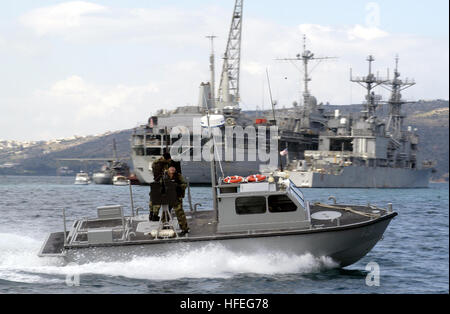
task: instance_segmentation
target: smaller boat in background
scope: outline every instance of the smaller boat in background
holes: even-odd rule
[[[130,172],[128,164],[123,161],[120,161],[117,155],[116,141],[113,138],[113,151],[114,157],[110,159],[105,159],[106,163],[102,168],[100,172],[94,173],[93,177],[95,184],[114,184],[114,176],[121,176],[128,177]]]
[[[93,174],[93,179],[96,184],[112,184],[113,174],[112,170],[111,169],[108,165],[104,165],[101,170],[100,172],[97,172]]]
[[[74,184],[79,185],[88,185],[91,181],[89,176],[86,172],[80,171],[76,176]]]
[[[130,182],[127,177],[120,175],[113,177],[113,185],[120,186],[126,186],[130,184]]]

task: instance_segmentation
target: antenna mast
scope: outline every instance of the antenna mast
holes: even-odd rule
[[[367,90],[365,109],[363,112],[364,116],[366,119],[374,116],[380,100],[381,100],[381,96],[374,93],[374,88],[380,85],[387,83],[389,79],[384,79],[380,78],[372,73],[372,63],[376,59],[371,55],[369,55],[366,60],[369,62],[369,74],[365,77],[356,77],[354,78],[351,73],[350,81],[357,83],[363,87]]]
[[[224,57],[223,67],[219,89],[219,100],[222,104],[223,107],[231,104],[234,106],[238,106],[240,101],[240,93],[239,89],[240,71],[241,44],[242,24],[243,4],[243,0],[236,0],[228,40],[226,51]]]
[[[117,151],[116,145],[116,141],[114,137],[113,139],[113,153],[114,161],[118,162]]]
[[[295,58],[291,58],[275,59],[281,61],[288,61],[292,62],[297,61],[301,61],[303,64],[303,70],[304,74],[303,81],[304,85],[303,98],[302,123],[302,128],[309,128],[309,115],[313,110],[316,105],[314,99],[311,99],[311,94],[309,88],[309,82],[312,81],[308,67],[310,62],[317,60],[320,62],[324,60],[332,59],[336,59],[336,57],[315,57],[314,53],[307,49],[306,44],[306,37],[304,34],[303,39],[303,52],[298,54],[297,54]]]
[[[394,78],[391,80],[384,83],[383,87],[391,91],[391,96],[388,102],[389,106],[389,118],[386,130],[392,134],[394,138],[400,138],[403,125],[403,121],[404,117],[401,113],[401,106],[407,102],[402,99],[401,91],[402,91],[416,84],[414,80],[400,80],[400,74],[398,68],[399,59],[398,54],[395,59],[396,65],[394,72]]]
[[[306,49],[306,37],[304,34],[303,39],[303,53],[300,58],[300,54],[296,57],[301,59],[303,61],[304,69],[304,94],[303,92],[304,100],[304,104],[306,107],[309,103],[310,94],[309,89],[309,83],[312,79],[309,77],[308,68],[308,64],[310,60],[315,60],[314,55],[311,51],[307,50]]]
[[[212,108],[215,108],[215,63],[214,44],[214,39],[218,37],[217,36],[211,35],[210,36],[206,36],[206,38],[210,39],[211,43],[211,47],[210,64],[211,79],[210,85],[211,83],[210,94],[210,103]]]

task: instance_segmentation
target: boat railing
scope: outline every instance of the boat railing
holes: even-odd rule
[[[140,211],[144,211],[145,209],[143,207],[139,207],[137,208],[136,209],[136,216],[139,216],[140,215]]]
[[[161,141],[157,139],[148,139],[150,140],[145,140],[145,146],[148,147],[160,147],[161,145]]]
[[[62,211],[63,213],[63,219],[64,235],[64,245],[68,244],[67,243],[67,238],[68,234],[67,236],[66,220],[65,208],[64,207]]]
[[[296,186],[295,185],[291,180],[290,182],[291,190],[294,191],[295,194],[304,202],[305,202],[305,200],[303,192]]]
[[[308,201],[306,201],[306,208],[305,206],[307,216],[307,220],[310,221],[311,221],[311,217],[310,202]]]
[[[99,216],[98,218],[84,218],[77,220],[73,223],[72,229],[67,235],[66,218],[66,210],[63,208],[63,219],[65,236],[64,239],[64,245],[79,244],[85,243],[90,244],[89,237],[94,235],[89,233],[100,231],[111,234],[112,242],[124,242],[129,240],[133,229],[132,226],[132,219],[128,219],[124,216],[122,206],[106,206],[98,208]],[[121,223],[116,225],[103,224],[104,222],[121,219]],[[120,207],[120,212],[112,213],[106,213],[103,211],[113,210],[118,208]],[[99,222],[98,226],[90,228],[89,225],[90,223],[94,224]],[[119,239],[113,235],[118,232],[120,232]],[[83,236],[84,235],[83,240],[79,240],[80,236]]]
[[[144,138],[142,137],[135,137],[133,140],[133,145],[136,146],[143,146],[144,144]]]

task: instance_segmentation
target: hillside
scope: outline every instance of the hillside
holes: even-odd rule
[[[23,143],[12,141],[0,141],[0,174],[29,175],[55,175],[58,168],[65,166],[76,172],[80,170],[92,172],[97,170],[102,166],[103,162],[94,162],[56,161],[61,158],[111,158],[113,154],[112,143],[116,139],[118,156],[125,160],[130,156],[130,139],[132,130],[124,130],[95,136],[78,137],[49,141],[29,142]],[[442,100],[422,101],[405,105],[403,111],[407,116],[404,127],[411,126],[418,129],[420,137],[420,151],[422,159],[435,160],[437,172],[433,174],[433,180],[443,180],[448,181],[449,137],[449,102]],[[336,106],[326,105],[324,110],[331,111],[338,109],[342,112],[357,112],[361,110],[361,105]],[[387,105],[379,110],[380,117],[388,113]]]
[[[423,158],[436,161],[436,172],[433,176],[433,180],[440,181],[448,181],[449,177],[449,107],[447,102],[445,107],[438,108],[423,112],[419,110],[412,113],[406,120],[407,125],[410,125],[418,128],[418,133],[420,137],[420,151]]]
[[[90,172],[98,170],[103,164],[103,162],[58,161],[57,159],[70,158],[113,158],[113,139],[116,139],[117,155],[121,160],[129,158],[131,130],[125,130],[100,135],[48,141],[34,142],[23,144],[9,141],[5,146],[6,141],[0,141],[0,174],[29,175],[55,175],[59,167],[65,166],[76,172],[82,170]]]

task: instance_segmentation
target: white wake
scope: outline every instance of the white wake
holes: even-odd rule
[[[179,253],[175,252],[170,252],[162,256],[136,257],[129,261],[122,261],[98,262],[79,265],[75,264],[67,264],[60,258],[39,258],[37,254],[42,242],[31,238],[10,234],[0,234],[0,280],[31,283],[44,282],[59,282],[67,276],[89,274],[111,276],[119,276],[136,279],[161,280],[173,280],[183,278],[230,278],[237,275],[244,274],[272,275],[281,274],[315,273],[327,269],[334,268],[338,265],[327,257],[317,258],[309,254],[299,256],[279,253],[261,252],[257,253],[239,254],[231,251],[218,244],[211,244],[201,248]]]

